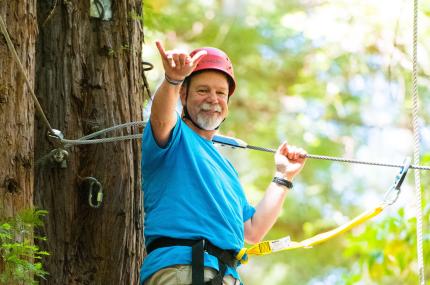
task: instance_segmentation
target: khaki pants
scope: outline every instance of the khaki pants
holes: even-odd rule
[[[145,281],[144,285],[190,285],[192,282],[192,271],[190,265],[176,265],[176,266],[165,268],[153,274],[150,278]],[[209,267],[205,267],[204,272],[204,278],[205,282],[206,282],[214,278],[217,273],[217,271]],[[240,285],[240,281],[236,279],[229,275],[225,275],[223,281],[223,285]]]

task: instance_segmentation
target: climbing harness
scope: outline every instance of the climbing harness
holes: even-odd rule
[[[249,256],[256,255],[265,255],[276,252],[302,248],[310,248],[316,245],[338,236],[365,222],[381,213],[385,208],[393,204],[397,199],[400,193],[401,186],[405,178],[410,167],[410,158],[405,159],[404,164],[399,173],[396,177],[394,182],[385,195],[384,200],[377,206],[365,212],[348,222],[330,231],[319,234],[315,236],[299,242],[293,242],[289,236],[275,240],[264,241],[254,245],[249,248],[244,248],[240,250],[236,257],[237,260],[244,264],[248,262]]]
[[[192,248],[192,285],[222,285],[227,266],[230,267],[236,268],[239,262],[236,258],[234,251],[220,249],[205,239],[198,240],[182,239],[178,239],[165,237],[161,237],[152,241],[146,248],[148,254],[159,248],[175,246],[187,246]],[[218,261],[219,270],[216,276],[211,280],[207,282],[204,282],[204,252],[205,252],[216,257]]]

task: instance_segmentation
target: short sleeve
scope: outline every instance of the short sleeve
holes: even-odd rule
[[[173,129],[172,129],[168,143],[164,147],[160,147],[157,143],[154,137],[151,124],[149,120],[144,130],[142,138],[142,170],[144,171],[150,168],[154,168],[167,152],[171,149],[175,147],[179,139],[180,130],[182,121],[180,118],[178,113],[176,113],[178,118],[176,123]],[[148,167],[151,165],[153,167]]]
[[[255,212],[256,211],[254,207],[247,202],[246,202],[244,207],[243,210],[243,222],[245,222],[251,218],[252,218]]]

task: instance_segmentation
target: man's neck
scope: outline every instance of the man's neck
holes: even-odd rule
[[[217,132],[217,130],[203,130],[194,125],[189,119],[183,118],[182,118],[185,123],[194,131],[199,135],[204,138],[208,140],[212,140],[212,139]]]

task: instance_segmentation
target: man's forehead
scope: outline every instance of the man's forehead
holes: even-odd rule
[[[229,83],[226,75],[220,72],[212,71],[207,71],[209,72],[204,72],[196,75],[194,76],[193,77],[191,81],[191,85],[195,87],[212,87],[228,89],[229,85]]]
[[[197,81],[194,85],[193,83],[193,87],[198,88],[212,88],[223,89],[228,90],[228,84],[222,84],[221,82],[213,83],[204,82],[198,83]]]

